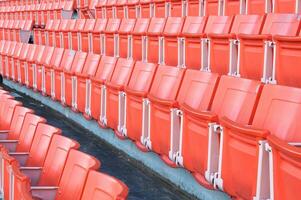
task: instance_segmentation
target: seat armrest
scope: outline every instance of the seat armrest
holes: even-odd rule
[[[178,102],[175,100],[166,100],[160,99],[156,97],[151,94],[147,94],[149,95],[146,97],[148,97],[150,101],[163,105],[173,107],[178,107]]]
[[[33,197],[35,198],[39,198],[45,200],[55,200],[56,192],[57,194],[58,187],[50,186],[35,186],[31,187],[31,192]]]
[[[233,121],[226,117],[222,117],[220,120],[220,124],[224,127],[228,128],[235,131],[235,132],[253,137],[265,139],[269,134],[269,131],[264,129],[260,129],[254,128],[250,126],[246,125],[242,125],[238,123]]]
[[[20,167],[20,171],[24,174],[29,177],[31,181],[31,185],[35,186],[38,185],[38,184],[42,170],[44,168],[40,167]]]
[[[29,154],[28,152],[10,152],[9,155],[14,157],[18,161],[21,166],[25,166],[26,162],[28,158]]]
[[[209,111],[199,111],[191,107],[185,103],[181,105],[181,109],[185,112],[194,117],[204,120],[212,122],[217,122],[218,120],[218,116],[216,114]]]

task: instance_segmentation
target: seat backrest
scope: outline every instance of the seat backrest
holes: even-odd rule
[[[92,32],[94,29],[95,24],[96,20],[94,19],[86,19],[86,22],[83,29],[79,31],[85,30],[83,31],[87,32]]]
[[[33,199],[31,195],[30,188],[30,178],[20,172],[19,168],[17,165],[13,165],[12,168],[14,179],[13,184],[14,182],[14,190],[13,188],[14,194],[13,193],[14,199],[25,200],[31,200]]]
[[[108,56],[102,56],[102,57],[99,63],[95,76],[97,79],[102,81],[103,82],[107,81],[105,80],[110,80],[112,76],[113,72],[114,71],[117,60],[117,58]]]
[[[127,85],[132,73],[134,66],[135,62],[132,60],[131,59],[119,58],[116,64],[113,74],[111,78],[108,82],[115,84],[113,85],[123,86]]]
[[[64,31],[68,30],[68,26],[69,20],[67,19],[61,19],[61,20],[58,30],[60,31]]]
[[[71,68],[70,72],[78,73],[82,72],[82,70],[84,66],[87,56],[87,54],[88,53],[84,52],[77,51],[74,58]]]
[[[87,179],[81,199],[98,200],[103,199],[101,200],[105,200],[126,199],[128,194],[128,188],[124,183],[117,179],[111,176],[92,170],[90,170]]]
[[[147,32],[150,21],[150,19],[148,18],[137,18],[134,28],[132,32],[133,35],[141,35],[146,33]]]
[[[54,20],[47,20],[46,24],[45,25],[45,30],[48,31],[52,29],[53,24]]]
[[[77,19],[75,25],[74,29],[70,31],[77,31],[75,32],[82,31],[83,30],[86,22],[86,19]]]
[[[45,47],[44,45],[37,45],[36,48],[35,52],[33,56],[33,61],[35,61],[37,63],[41,63],[43,54]]]
[[[19,137],[19,141],[16,148],[16,152],[29,152],[30,149],[33,141],[34,136],[36,132],[37,127],[39,123],[46,123],[46,120],[43,118],[34,114],[28,113],[25,116],[24,120]]]
[[[93,33],[101,33],[105,30],[107,23],[107,19],[96,19],[95,25],[93,31]]]
[[[120,34],[129,34],[133,31],[135,24],[136,20],[134,19],[127,19],[125,18],[121,20],[121,22],[118,32]]]
[[[211,73],[193,70],[191,69],[187,69],[184,76],[183,81],[181,85],[177,99],[178,103],[179,101],[180,106],[188,106],[193,109],[196,110],[200,111],[204,111],[209,109],[212,103],[214,95],[215,94],[219,79],[219,77],[217,73]]]
[[[216,114],[220,117],[226,117],[233,121],[243,124],[250,124],[254,116],[255,111],[262,88],[262,84],[258,81],[253,80],[249,79],[238,78],[229,76],[222,76],[219,82],[214,98],[211,109],[212,112]]]
[[[79,200],[81,197],[84,187],[88,173],[91,170],[97,170],[100,166],[100,162],[95,158],[94,157],[77,150],[71,149],[67,159],[66,164],[63,171],[62,177],[59,184],[59,188],[56,195],[56,200],[67,200],[65,199]]]
[[[32,30],[33,26],[33,20],[25,20],[25,23],[23,27],[22,26],[22,30],[28,31]]]
[[[96,72],[100,59],[101,56],[98,54],[88,53],[86,61],[84,65],[84,67],[82,71],[82,74],[92,76],[94,76]]]
[[[11,42],[12,41],[6,41],[4,46],[2,54],[4,55],[8,55],[6,54],[8,53]]]
[[[195,35],[199,35],[203,33],[204,32],[207,20],[207,17],[188,16],[187,16],[185,20],[185,22],[183,26],[182,33],[184,36]]]
[[[16,44],[16,46],[12,56],[16,58],[19,58],[23,47],[23,43],[19,42]]]
[[[51,31],[58,31],[59,29],[60,23],[60,19],[54,19],[53,22],[51,29]]]
[[[205,31],[203,31],[207,34],[211,33],[218,34],[226,34],[230,32],[231,27],[233,20],[234,17],[232,16],[209,16],[207,21]]]
[[[184,18],[180,17],[168,17],[166,21],[166,22],[163,33],[166,36],[177,36],[181,33],[184,22]]]
[[[57,134],[52,137],[52,139],[46,157],[44,164],[43,169],[41,173],[38,185],[43,186],[58,186],[59,182],[61,178],[66,161],[69,153],[70,149],[78,149],[80,145],[79,144],[79,143],[69,138]]]
[[[0,121],[1,125],[0,126],[2,130],[9,130],[15,109],[18,106],[22,106],[22,103],[18,101],[11,99],[6,99],[2,104],[0,108]]]
[[[301,126],[299,122],[301,115],[301,89],[292,87],[277,85],[272,85],[266,84],[263,88],[262,94],[259,101],[255,114],[252,126],[257,128],[269,130],[271,134],[287,142],[300,142],[301,136],[299,133]]]
[[[234,19],[232,27],[230,33],[235,34],[258,34],[261,32],[263,25],[265,17],[260,15],[236,15]]]
[[[7,55],[10,56],[12,56],[17,43],[16,41],[12,41],[9,48]]]
[[[12,118],[9,130],[8,137],[9,140],[16,140],[18,139],[21,132],[22,126],[24,122],[25,115],[28,113],[34,113],[34,111],[28,108],[20,106],[17,106],[15,109],[14,114]]]
[[[3,89],[3,93],[1,90],[0,99],[0,114],[2,114],[2,111],[4,108],[5,103],[7,99],[14,99],[14,97],[9,94],[5,91]]]
[[[299,30],[300,24],[300,16],[297,14],[285,14],[271,13],[267,15],[264,26],[263,27],[262,34],[280,35],[291,36],[295,36]]]
[[[121,21],[121,19],[114,18],[116,19],[111,18],[109,19],[108,20],[106,27],[104,31],[106,33],[116,33],[114,32],[118,31]]]
[[[145,94],[147,94],[150,89],[151,85],[153,81],[154,77],[157,67],[157,65],[153,63],[147,63],[139,61],[138,60],[135,64],[133,72],[129,82],[126,88],[132,91],[141,92]]]
[[[28,50],[26,58],[27,62],[33,62],[34,60],[34,56],[37,45],[32,44],[28,44],[30,45]]]
[[[64,49],[62,48],[54,48],[53,56],[51,57],[50,64],[49,64],[51,67],[58,68],[60,67],[60,62],[61,64],[64,53]]]
[[[25,42],[22,46],[22,47],[19,58],[21,60],[25,60],[27,56],[28,51],[30,46],[30,44],[26,43]]]
[[[53,54],[55,48],[51,46],[45,46],[43,54],[41,58],[41,62],[39,63],[42,63],[44,65],[49,65]]]
[[[151,18],[149,26],[147,32],[148,35],[158,35],[162,34],[165,26],[166,20],[165,18],[158,18],[152,17],[154,18]]]
[[[26,162],[26,166],[38,167],[42,167],[46,158],[47,152],[53,136],[55,134],[61,134],[62,131],[59,129],[50,125],[42,123],[39,123],[37,127],[35,135],[33,139],[32,145],[30,149],[28,158]]]
[[[66,49],[64,52],[61,63],[60,64],[59,68],[62,69],[69,71],[71,70],[72,64],[76,54],[76,51],[72,50]]]
[[[185,70],[181,68],[177,68],[172,66],[168,66],[160,65],[157,70],[149,95],[156,97],[163,100],[169,100],[171,101],[176,100],[177,94],[178,96],[178,91],[180,87],[184,74]]]

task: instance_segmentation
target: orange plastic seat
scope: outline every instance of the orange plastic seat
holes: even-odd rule
[[[73,149],[71,149],[66,162],[57,190],[56,188],[49,189],[49,186],[43,187],[44,186],[36,187],[31,187],[32,192],[32,196],[43,199],[44,195],[43,192],[47,191],[47,193],[52,192],[55,200],[71,199],[76,200],[80,200],[82,192],[83,192],[86,179],[90,170],[97,170],[100,166],[100,162],[95,158],[89,155]]]
[[[204,9],[202,9],[202,4],[200,4],[198,0],[188,0],[186,6],[188,7],[186,12],[184,16],[201,16],[203,13]]]
[[[239,78],[228,76],[222,76],[217,87],[211,106],[207,109],[190,106],[185,103],[180,106],[183,112],[182,148],[181,146],[180,157],[179,155],[176,161],[190,171],[199,183],[208,188],[213,188],[210,184],[213,181],[214,173],[217,172],[219,151],[218,146],[220,139],[215,135],[219,129],[214,126],[219,124],[219,119],[226,116],[237,122],[243,122],[247,124],[251,122],[254,114],[259,96],[261,92],[261,85],[259,81]],[[197,154],[194,152],[200,152]]]
[[[56,31],[60,30],[59,29],[60,24],[60,20],[56,19],[58,20],[53,20],[52,24],[49,30],[48,31],[48,44],[46,39],[46,45],[48,45],[56,47],[57,43],[58,43],[60,42],[56,40]]]
[[[25,82],[25,70],[24,66],[26,62],[26,59],[28,51],[30,47],[30,44],[23,44],[23,46],[22,46],[20,54],[17,61],[17,70],[16,75],[17,73],[17,79],[20,84],[26,83]]]
[[[92,44],[91,48],[93,53],[98,54],[104,54],[104,40],[103,31],[105,30],[107,22],[107,19],[96,19],[95,25],[92,34]]]
[[[126,6],[127,4],[127,15],[129,16],[126,16],[130,19],[134,19],[139,18],[140,14],[139,12],[138,14],[139,10],[139,1],[141,0],[128,0]]]
[[[131,78],[128,84],[125,88],[126,96],[126,102],[125,125],[121,126],[121,131],[115,133],[119,134],[119,137],[126,136],[132,140],[138,145],[140,144],[142,129],[143,116],[142,111],[143,99],[146,98],[149,91],[151,87],[155,73],[157,69],[157,65],[153,63],[145,63],[140,61],[136,61],[134,68]]]
[[[181,35],[184,39],[185,47],[185,53],[182,57],[184,66],[189,69],[201,69],[201,65],[202,59],[201,57],[202,53],[202,49],[200,43],[200,38],[203,34],[205,29],[205,26],[207,21],[207,17],[192,17],[188,16],[185,20],[182,31]],[[182,48],[184,47],[179,47]]]
[[[72,65],[76,52],[72,50],[65,50],[62,58],[60,63],[58,67],[54,66],[53,71],[54,69],[54,82],[51,86],[52,90],[51,88],[52,93],[51,95],[53,99],[59,101],[63,101],[63,94],[65,85],[64,74],[64,70],[68,70],[67,71],[71,70]]]
[[[154,7],[153,0],[140,0],[140,8],[141,12],[140,17],[143,18],[151,18],[155,16],[154,14],[155,10],[154,12]]]
[[[35,66],[36,71],[34,73],[35,77],[34,75],[33,86],[34,90],[41,91],[42,91],[43,82],[45,78],[45,66],[49,66],[52,58],[55,47],[47,46],[45,46],[42,56],[40,58],[36,58],[36,68]]]
[[[29,45],[25,59],[26,60],[21,60],[20,71],[21,72],[20,75],[21,83],[24,85],[29,86],[29,76],[30,76],[28,72],[30,63],[32,63],[34,60],[34,53],[35,55],[37,45],[31,44],[29,44]]]
[[[240,53],[238,68],[239,72],[238,74],[242,77],[260,80],[267,82],[271,81],[272,76],[273,50],[273,44],[272,37],[273,35],[292,36],[296,36],[297,32],[299,28],[300,22],[298,15],[294,14],[271,14],[273,13],[267,15],[261,34],[255,34],[251,35],[245,34],[239,34],[238,37],[240,41]],[[252,62],[249,62],[251,58]]]
[[[96,20],[94,19],[87,19],[84,27],[80,34],[81,34],[81,42],[82,46],[81,47],[81,51],[88,52],[92,52],[92,47],[93,43],[92,32],[94,29],[95,24]]]
[[[1,94],[1,98],[0,115],[0,130],[9,130],[10,126],[12,126],[11,121],[14,115],[14,113],[15,109],[19,106],[22,106],[22,103],[18,101],[14,100],[11,98],[6,98],[6,95],[2,96]]]
[[[131,38],[130,34],[131,34],[134,28],[136,20],[134,19],[122,19],[118,32],[118,43],[117,52],[117,56],[124,58],[131,58],[131,49],[132,47],[130,46]]]
[[[95,7],[96,11],[96,13],[95,18],[98,19],[106,19],[106,8],[105,6],[107,2],[107,0],[99,0]]]
[[[273,2],[273,13],[294,13],[299,12],[296,9],[297,3],[296,5],[296,1],[292,0],[277,0]]]
[[[80,51],[82,47],[80,35],[80,30],[81,32],[84,28],[86,21],[85,19],[77,19],[75,25],[73,29],[70,29],[71,35],[71,49],[75,51]],[[70,36],[69,39],[70,41]]]
[[[114,200],[116,199],[123,200],[127,199],[128,192],[128,188],[124,183],[117,179],[111,176],[92,170],[90,170],[84,188],[83,193],[81,199],[97,200],[101,199],[106,200]]]
[[[143,60],[143,56],[145,60],[146,58],[146,48],[145,44],[146,32],[147,32],[150,20],[149,18],[138,18],[136,21],[135,26],[132,32],[132,50],[131,54],[134,60],[139,60],[139,61]]]
[[[87,54],[86,52],[81,52],[77,51],[75,54],[74,59],[72,63],[71,68],[67,69],[68,68],[64,68],[63,73],[63,78],[62,82],[64,82],[61,93],[62,97],[61,102],[63,105],[72,106],[72,102],[74,102],[75,86],[75,74],[80,73],[82,72],[86,60]]]
[[[65,29],[62,30],[64,47],[66,49],[72,49],[72,35],[71,31],[75,28],[76,20],[72,19],[68,19],[68,22],[65,28]]]
[[[54,86],[55,86],[56,80],[60,79],[59,78],[59,73],[55,74],[55,69],[59,68],[64,54],[64,49],[62,48],[54,48],[53,54],[49,63],[49,64],[44,65],[44,77],[42,74],[42,94],[45,95],[51,96],[53,99],[55,95],[55,87],[51,87]]]
[[[237,0],[226,0],[222,3],[225,4],[222,6],[224,6],[223,10],[223,14],[226,16],[238,15],[241,14],[241,10],[244,10],[245,9],[244,4],[241,4],[241,1]]]
[[[145,136],[149,135],[149,139],[141,139],[142,144],[153,151],[161,155],[168,155],[170,148],[170,109],[177,105],[176,100],[178,93],[180,87],[185,73],[185,69],[168,66],[164,66],[160,65],[158,68],[151,87],[150,91],[148,95],[149,105],[144,105],[148,111],[143,113],[149,113],[149,122],[145,120],[142,129],[149,129],[149,133],[142,132],[143,136],[140,138],[145,138]],[[149,127],[148,128],[146,123],[149,123]],[[146,104],[147,102],[143,103]]]
[[[103,122],[99,124],[103,127],[104,127],[108,126],[114,130],[118,130],[118,121],[119,106],[119,99],[122,98],[120,92],[122,92],[129,81],[134,67],[135,62],[132,60],[125,59],[123,58],[119,58],[117,62],[113,73],[111,79],[107,80],[105,84],[106,86],[106,103],[105,101],[106,109],[106,113],[104,119],[101,119],[101,122]]]
[[[90,84],[89,79],[89,77],[94,77],[97,70],[101,56],[97,54],[89,53],[88,53],[86,61],[81,72],[78,72],[74,75],[76,75],[75,82],[76,82],[75,86],[76,85],[74,90],[75,92],[72,104],[72,110],[74,111],[78,111],[82,113],[85,113],[86,105],[86,96],[91,96],[86,92],[91,92],[87,90],[87,84]]]
[[[4,45],[3,49],[0,53],[1,53],[1,70],[2,76],[6,77],[8,72],[8,66],[6,65],[7,61],[6,56],[8,54],[11,43],[11,41],[6,41]]]
[[[259,34],[262,28],[264,21],[264,17],[257,15],[236,15],[233,22],[232,26],[231,28],[231,24],[232,18],[227,18],[229,19],[224,18],[226,26],[223,32],[218,34],[209,32],[208,37],[210,41],[209,63],[208,68],[209,71],[221,74],[229,74],[236,75],[238,51],[238,46],[236,38],[237,34]]]
[[[109,19],[107,23],[106,28],[104,31],[105,36],[104,51],[104,55],[109,56],[116,56],[116,50],[117,41],[116,41],[117,36],[117,32],[119,28],[121,21],[121,19],[117,19],[117,18],[115,19]]]
[[[69,41],[68,34],[66,34],[65,33],[66,38],[65,36],[64,38],[64,32],[67,32],[68,33],[69,27],[68,28],[69,24],[69,21],[71,20],[67,19],[62,19],[61,18],[60,23],[58,30],[58,34],[59,40],[60,45],[55,47],[63,48],[67,48],[65,49],[69,48]]]
[[[264,86],[252,123],[248,125],[245,123],[236,123],[224,117],[221,123],[224,128],[222,136],[223,140],[222,147],[221,163],[216,182],[217,187],[238,198],[243,198],[247,199],[255,197],[262,198],[259,194],[257,188],[264,192],[266,185],[262,185],[263,181],[269,180],[275,180],[269,183],[274,187],[274,195],[275,199],[298,199],[299,194],[297,191],[300,184],[299,174],[300,168],[298,157],[294,157],[298,151],[294,144],[298,144],[301,138],[297,131],[300,127],[298,120],[300,113],[301,90],[298,88],[269,84]],[[272,146],[266,145],[266,136],[271,135],[269,142]],[[270,167],[270,175],[264,172]],[[269,155],[272,162],[268,165],[268,157]],[[240,163],[239,167],[233,164],[238,161]],[[244,173],[243,179],[237,174]],[[279,183],[280,176],[284,177]],[[265,156],[265,151],[267,151],[268,156]],[[294,173],[290,172],[294,168]],[[261,172],[261,176],[256,175]],[[292,143],[290,147],[288,143]],[[294,194],[290,192],[297,192]]]
[[[32,200],[33,199],[30,191],[30,178],[21,173],[17,165],[13,165],[12,167],[13,177],[13,195],[15,199],[30,200]]]
[[[167,6],[165,0],[153,0],[154,10],[154,17],[159,18],[165,18],[169,17],[169,9],[167,12]]]
[[[181,66],[183,65],[180,60],[179,62],[178,43],[178,37],[181,33],[184,22],[184,18],[180,17],[168,17],[165,25],[163,33],[164,39],[164,48],[163,63],[170,66]]]
[[[218,0],[208,0],[206,1],[205,2],[205,16],[218,15],[219,13],[220,5]]]
[[[103,102],[105,101],[104,89],[105,83],[106,81],[111,79],[117,60],[117,58],[113,57],[106,56],[102,56],[98,67],[94,77],[90,77],[91,83],[91,97],[87,99],[91,99],[91,104],[86,106],[87,108],[87,116],[91,116],[94,119],[98,121],[100,120],[101,112],[103,116],[104,114],[105,116],[105,107]]]
[[[16,41],[12,41],[10,45],[9,49],[4,59],[7,61],[5,61],[6,63],[6,76],[9,80],[10,79],[12,78],[13,68],[12,70],[13,65],[12,61],[11,57],[12,58],[14,52],[17,45],[17,42]]]
[[[176,17],[185,17],[187,13],[187,12],[185,8],[184,2],[181,1],[183,0],[170,0],[166,2],[167,4],[167,9],[169,13],[168,13],[169,15],[167,16]],[[185,5],[188,6],[188,4]],[[190,5],[191,7],[191,2]]]
[[[115,5],[117,4],[117,0],[108,0],[105,5],[106,13],[105,18],[107,19],[116,18],[116,9]]]
[[[40,63],[42,60],[43,53],[45,48],[45,46],[41,45],[36,45],[35,51],[32,55],[27,61],[27,77],[25,78],[26,80],[26,86],[32,88],[34,87],[34,83],[36,83],[37,67],[37,63]]]
[[[162,45],[159,45],[161,41],[162,40],[160,36],[162,35],[163,31],[165,26],[166,20],[165,18],[152,18],[150,21],[150,23],[147,32],[147,38],[146,61],[149,62],[156,63],[160,63],[162,56],[160,56],[160,54],[162,55]]]
[[[117,18],[124,19],[122,18],[127,18],[127,8],[126,6],[127,0],[117,0],[115,6],[116,7],[112,9],[115,9],[115,17]]]
[[[18,64],[19,64],[18,60],[21,54],[22,49],[23,47],[23,43],[19,42],[18,42],[11,57],[11,65],[12,73],[11,77],[13,81],[17,81],[18,69]]]

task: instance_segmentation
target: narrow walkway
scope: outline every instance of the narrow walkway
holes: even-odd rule
[[[195,199],[172,185],[166,182],[160,177],[145,167],[139,162],[134,160],[125,154],[117,150],[110,145],[104,142],[87,130],[72,122],[62,115],[37,101],[16,91],[11,91],[18,101],[23,102],[23,105],[34,110],[36,114],[46,118],[48,123],[62,129],[64,135],[77,140],[81,145],[80,150],[88,153],[94,156],[100,160],[102,164],[101,167],[101,171],[112,175],[120,179],[126,183],[130,190],[129,196],[128,200],[182,200]],[[5,89],[9,90],[11,89],[6,88]]]

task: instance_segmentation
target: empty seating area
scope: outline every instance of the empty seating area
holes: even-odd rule
[[[276,0],[272,1],[236,0],[85,0],[69,1],[23,0],[23,1],[0,1],[0,74],[6,79],[28,88],[69,108],[74,112],[82,114],[86,120],[95,120],[101,129],[111,128],[118,139],[132,141],[141,152],[155,152],[165,164],[171,168],[185,168],[202,188],[225,191],[232,199],[259,200],[263,199],[280,200],[297,200],[301,198],[299,190],[301,186],[301,137],[299,120],[301,116],[301,22],[300,0]],[[79,143],[63,136],[60,130],[47,124],[45,120],[24,107],[4,90],[0,90],[1,176],[0,189],[6,199],[70,199],[126,199],[128,191],[127,186],[117,179],[98,171],[101,162],[91,156],[78,151]],[[53,168],[52,162],[59,163]]]

